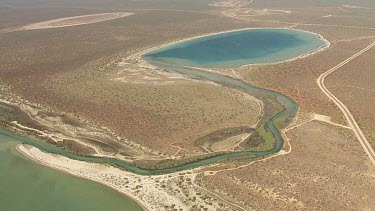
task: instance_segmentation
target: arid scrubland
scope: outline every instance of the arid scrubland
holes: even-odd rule
[[[375,104],[375,87],[374,83],[375,73],[374,69],[375,63],[374,59],[375,55],[375,50],[371,50],[364,54],[357,60],[347,66],[342,68],[342,70],[334,74],[328,78],[327,83],[330,88],[349,108],[358,119],[359,125],[364,131],[372,146],[375,147],[375,125],[374,120],[375,112],[373,108]]]
[[[234,77],[256,86],[281,92],[295,100],[300,106],[296,121],[285,132],[287,142],[282,155],[250,164],[247,158],[229,161],[197,171],[196,183],[202,188],[211,190],[215,205],[233,203],[232,209],[287,210],[374,210],[375,184],[375,171],[352,131],[346,128],[347,124],[341,111],[318,88],[317,77],[375,41],[375,4],[368,0],[361,0],[348,4],[318,0],[306,0],[254,1],[246,5],[241,1],[174,1],[170,0],[144,1],[123,1],[117,0],[110,3],[100,1],[84,2],[50,2],[43,7],[43,3],[22,5],[16,1],[12,3],[0,3],[0,30],[66,17],[101,13],[124,12],[135,13],[130,16],[91,24],[61,28],[0,33],[0,85],[7,85],[1,92],[9,92],[43,108],[47,108],[59,114],[54,115],[41,111],[32,113],[31,118],[40,115],[48,120],[70,120],[67,124],[71,128],[77,123],[63,115],[68,114],[113,132],[113,136],[153,150],[153,154],[139,155],[139,160],[158,154],[169,159],[174,156],[204,155],[209,151],[216,152],[240,148],[241,140],[247,136],[241,132],[219,143],[208,143],[206,150],[195,143],[209,134],[226,137],[219,132],[229,128],[252,127],[257,123],[262,105],[253,97],[216,84],[143,66],[129,56],[146,49],[174,41],[210,33],[242,28],[275,27],[310,31],[321,35],[331,43],[329,48],[306,57],[283,63],[263,65],[253,65],[236,69],[214,70]],[[371,144],[375,148],[375,111],[374,60],[375,50],[373,48],[326,78],[326,85],[350,110]],[[115,139],[103,139],[107,144],[82,145],[70,143],[78,149],[86,149],[91,155],[101,150],[121,154],[121,147],[117,147]],[[316,113],[332,120],[324,122],[314,117]],[[88,134],[102,130],[89,127]],[[219,172],[208,175],[203,173],[210,170]],[[139,152],[135,150],[130,155],[134,156]],[[161,187],[157,189],[169,189],[174,187]],[[56,127],[63,125],[56,121]]]
[[[292,152],[286,156],[281,156],[231,171],[223,171],[211,176],[200,175],[200,181],[206,187],[225,196],[229,200],[253,209],[278,210],[353,210],[373,210],[375,205],[372,200],[375,195],[373,188],[375,184],[375,169],[368,160],[357,140],[353,136],[347,137],[338,133],[331,126],[315,122],[310,122],[287,133],[291,140]],[[229,166],[220,166],[219,170],[231,167]]]
[[[179,142],[193,150],[191,143],[197,138],[218,129],[229,127],[254,125],[259,109],[259,104],[250,97],[223,87],[207,83],[178,78],[172,80],[163,74],[157,83],[153,83],[152,74],[135,66],[119,66],[120,60],[140,49],[196,34],[205,33],[218,28],[228,29],[230,21],[223,17],[220,25],[214,15],[201,14],[191,17],[191,13],[181,12],[149,11],[151,12],[142,12],[120,19],[76,27],[69,27],[58,29],[38,30],[2,34],[1,47],[5,54],[1,57],[3,69],[1,73],[4,82],[12,85],[12,91],[34,102],[44,104],[55,109],[74,114],[109,128],[123,137],[162,151],[174,154],[176,150],[170,147],[170,143]],[[174,16],[174,22],[168,22],[170,16]],[[125,82],[126,78],[131,78],[131,83]],[[141,72],[136,77],[137,71]]]

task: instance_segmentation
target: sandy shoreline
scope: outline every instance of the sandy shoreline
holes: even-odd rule
[[[124,195],[137,203],[143,210],[147,211],[151,211],[151,209],[138,198],[135,196],[131,194],[124,192],[120,190],[116,187],[112,185],[108,184],[104,182],[88,178],[73,173],[65,169],[57,167],[57,166],[50,165],[45,162],[40,161],[42,160],[37,159],[25,150],[27,150],[27,148],[22,144],[18,144],[16,147],[16,151],[22,155],[23,156],[39,164],[52,169],[63,172],[70,175],[84,179],[86,179],[94,182],[99,183],[119,193]]]
[[[33,146],[22,144],[18,144],[16,148],[17,152],[39,164],[68,174],[102,184],[128,197],[134,201],[145,210],[171,210],[175,209],[188,211],[193,207],[198,207],[203,206],[210,210],[222,209],[227,210],[233,205],[229,203],[227,204],[222,204],[215,198],[216,196],[208,191],[202,191],[201,187],[195,183],[195,179],[199,172],[191,170],[183,171],[164,175],[146,176],[137,175],[117,168],[109,165],[74,160],[63,156],[44,152]],[[197,197],[193,202],[191,199],[192,197]]]

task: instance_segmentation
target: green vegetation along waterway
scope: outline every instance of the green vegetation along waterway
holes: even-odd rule
[[[181,58],[175,59],[171,57],[171,50],[178,49],[180,58],[182,50],[186,47],[194,52],[200,52],[189,46],[189,42],[197,48],[204,47],[205,54],[210,54],[221,55],[216,52],[222,52],[226,51],[220,47],[224,46],[219,44],[223,39],[233,39],[225,42],[229,44],[223,47],[230,49],[237,46],[230,46],[230,43],[244,42],[252,38],[253,34],[248,32],[258,33],[258,30],[245,30],[238,32],[231,32],[199,38],[190,41],[179,43],[156,50],[158,56],[153,57],[153,51],[142,56],[147,62],[169,72],[175,72],[187,75],[204,80],[210,81],[254,95],[259,95],[270,96],[280,105],[281,109],[265,120],[262,126],[273,137],[274,141],[273,148],[262,151],[252,151],[230,152],[225,154],[221,154],[206,158],[200,160],[161,170],[150,170],[142,169],[124,161],[109,158],[89,157],[79,156],[43,142],[27,138],[20,137],[8,132],[0,130],[1,136],[9,136],[14,142],[25,143],[34,146],[46,152],[59,154],[74,159],[83,161],[110,164],[134,173],[142,175],[149,175],[166,174],[194,168],[211,164],[231,158],[247,155],[257,156],[259,157],[271,155],[278,152],[282,149],[284,142],[279,130],[274,123],[280,117],[291,119],[294,117],[298,109],[298,104],[288,97],[280,93],[252,86],[242,81],[218,73],[205,71],[199,69],[188,67],[184,67],[184,64],[179,64],[175,61],[182,61]],[[278,49],[282,52],[292,51],[299,49],[297,54],[294,53],[289,55],[297,56],[319,49],[326,44],[316,35],[300,31],[291,30],[271,29],[262,29],[262,36],[268,40],[261,41],[264,43],[280,43],[278,39],[280,33],[284,34],[283,41],[288,40],[290,46],[281,44],[277,47],[273,48],[269,51],[263,52],[261,56],[266,57],[271,57],[279,54]],[[236,51],[239,55],[242,52],[248,56],[242,56],[241,62],[251,54],[246,53],[249,48],[241,48],[241,51]],[[225,61],[232,63],[236,61],[236,57],[231,56]],[[168,58],[162,58],[163,50],[168,50]],[[312,40],[320,45],[313,44],[309,45],[307,40]],[[256,45],[259,50],[263,45]],[[183,61],[189,60],[190,57],[183,59]],[[211,38],[215,39],[215,42],[211,42]],[[237,35],[242,32],[244,34],[240,36]],[[251,52],[257,52],[253,48]],[[258,42],[261,37],[257,36]],[[251,47],[250,43],[245,45]],[[230,36],[233,33],[237,36]],[[194,44],[199,42],[199,46]],[[190,55],[193,53],[186,51]],[[218,66],[223,65],[218,62]],[[300,51],[301,47],[305,50]],[[168,61],[174,61],[169,64]],[[210,61],[213,58],[209,57]]]

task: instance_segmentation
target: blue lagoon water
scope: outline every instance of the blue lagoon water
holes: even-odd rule
[[[144,59],[182,66],[213,68],[217,67],[224,68],[234,68],[249,64],[270,63],[279,62],[291,59],[310,52],[327,44],[315,34],[302,31],[282,29],[249,29],[244,30],[206,36],[182,42],[159,49],[155,50],[143,55]]]

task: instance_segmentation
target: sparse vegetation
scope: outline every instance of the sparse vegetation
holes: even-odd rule
[[[330,40],[331,47],[312,56],[284,63],[248,66],[236,69],[218,69],[212,70],[230,75],[253,85],[282,93],[294,99],[300,106],[299,112],[307,115],[313,113],[330,116],[335,123],[346,124],[341,112],[316,86],[316,77],[346,59],[373,41],[375,21],[374,1],[365,0],[353,2],[349,5],[330,1],[289,0],[281,1],[255,1],[243,8],[231,8],[248,1],[221,1],[209,2],[217,7],[210,7],[207,1],[120,1],[106,2],[94,0],[80,3],[80,7],[69,2],[29,2],[30,6],[20,7],[16,1],[0,5],[1,16],[0,30],[56,18],[101,12],[126,10],[137,14],[126,18],[76,27],[46,30],[22,31],[14,33],[0,33],[0,83],[12,84],[9,91],[29,101],[58,112],[34,112],[35,116],[54,123],[70,125],[62,129],[72,132],[89,126],[64,115],[78,116],[97,127],[81,140],[102,150],[109,155],[132,159],[140,155],[154,159],[137,160],[135,164],[141,168],[154,169],[167,168],[203,159],[218,154],[209,153],[211,145],[236,135],[248,133],[249,127],[257,121],[259,105],[253,98],[224,87],[201,81],[196,81],[139,65],[137,58],[128,58],[129,55],[152,46],[202,34],[240,28],[272,27],[301,29],[318,33]],[[286,133],[292,146],[291,153],[248,165],[252,161],[263,159],[265,157],[249,156],[236,157],[209,168],[215,170],[232,169],[211,174],[199,174],[199,183],[193,179],[180,180],[174,177],[187,177],[186,174],[167,175],[162,180],[153,182],[150,177],[126,181],[120,179],[113,184],[133,190],[134,194],[142,194],[149,184],[153,184],[164,193],[181,198],[188,203],[192,203],[192,210],[209,210],[216,205],[225,210],[229,210],[226,203],[202,190],[189,192],[195,184],[214,192],[231,202],[250,209],[269,210],[347,210],[374,210],[374,182],[372,168],[350,130],[334,127],[327,123],[307,122],[299,120],[302,125]],[[326,84],[349,108],[369,139],[375,147],[374,102],[374,48],[328,77]],[[254,97],[264,102],[263,117],[248,140],[242,142],[235,150],[271,150],[275,144],[273,135],[265,128],[266,121],[281,109],[274,98],[254,93]],[[39,130],[60,133],[61,127],[54,129],[44,127],[16,110],[0,107],[0,122],[5,124],[15,120],[23,125],[30,126]],[[64,138],[58,145],[79,154],[92,151],[68,138]],[[292,120],[287,116],[282,116],[275,121],[276,128],[285,128]],[[181,210],[175,199],[175,204],[160,207],[168,210]],[[115,181],[114,176],[104,175],[108,181]],[[142,184],[145,178],[149,183]]]

